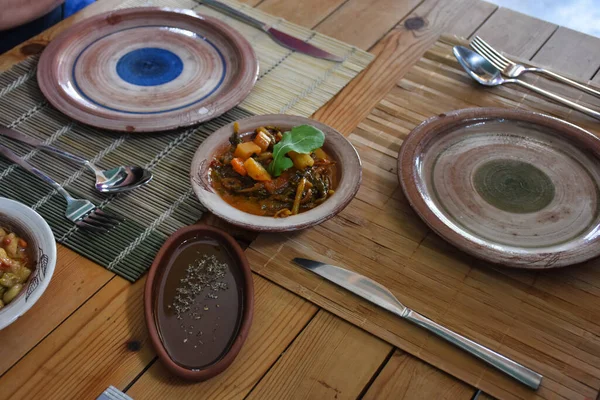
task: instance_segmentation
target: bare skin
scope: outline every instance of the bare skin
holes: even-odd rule
[[[34,20],[46,14],[56,7],[64,2],[64,0],[0,0],[0,10],[3,10],[0,14],[0,31],[13,28]]]

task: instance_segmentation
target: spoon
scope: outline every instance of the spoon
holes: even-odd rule
[[[152,178],[152,173],[144,168],[137,166],[121,166],[106,170],[102,170],[89,161],[85,159],[54,147],[45,144],[39,140],[8,128],[0,126],[0,135],[25,143],[40,149],[50,151],[83,165],[92,171],[96,176],[95,189],[104,193],[117,193],[132,190],[148,183]]]
[[[578,104],[572,101],[518,79],[514,78],[503,78],[500,70],[493,66],[487,59],[475,52],[462,46],[454,46],[453,53],[461,65],[470,76],[479,83],[485,86],[498,86],[507,83],[514,83],[527,88],[532,91],[561,103],[600,120],[600,113],[591,109]]]

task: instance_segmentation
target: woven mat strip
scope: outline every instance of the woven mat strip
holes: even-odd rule
[[[130,281],[135,281],[146,271],[164,240],[176,230],[197,221],[205,210],[194,195],[189,182],[189,167],[194,153],[205,138],[223,125],[255,114],[282,113],[310,116],[336,94],[371,61],[372,55],[340,42],[234,2],[227,3],[279,29],[310,41],[333,52],[348,57],[344,63],[338,64],[297,54],[276,44],[262,32],[198,4],[192,0],[172,0],[150,1],[131,0],[123,2],[120,8],[139,6],[158,6],[193,9],[200,13],[214,16],[239,29],[252,44],[260,61],[260,77],[250,96],[239,106],[220,117],[194,127],[153,134],[132,134],[110,132],[72,121],[49,105],[40,91],[36,79],[37,57],[32,57],[0,75],[0,123],[37,138],[62,149],[81,156],[104,168],[120,165],[141,165],[153,171],[154,178],[151,184],[130,193],[108,196],[102,195],[93,189],[94,176],[83,167],[53,155],[1,137],[1,142],[61,183],[74,197],[89,199],[107,211],[126,216],[127,221],[106,235],[93,235],[80,230],[64,217],[65,202],[61,195],[35,177],[0,158],[0,195],[18,200],[35,209],[48,221],[59,242]]]

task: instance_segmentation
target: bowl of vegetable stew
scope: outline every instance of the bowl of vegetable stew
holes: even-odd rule
[[[361,161],[352,144],[341,134],[329,126],[304,117],[278,114],[251,117],[231,123],[219,129],[201,144],[192,160],[191,175],[192,186],[200,201],[214,214],[233,224],[250,230],[271,232],[292,231],[316,225],[336,215],[350,202],[359,189],[362,175]]]
[[[56,260],[56,245],[52,231],[44,219],[35,211],[29,207],[19,202],[4,198],[0,198],[0,330],[12,323],[32,307],[45,291],[53,274]]]

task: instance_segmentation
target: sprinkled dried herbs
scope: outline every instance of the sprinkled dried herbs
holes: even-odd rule
[[[195,304],[203,290],[208,289],[212,291],[208,295],[209,298],[214,299],[218,298],[217,291],[227,290],[227,284],[222,281],[227,272],[227,264],[221,262],[213,255],[209,256],[205,255],[202,258],[197,260],[186,268],[185,276],[180,279],[180,285],[176,290],[176,294],[173,300],[172,305],[178,320],[183,319],[183,315],[189,312]],[[193,319],[200,319],[202,314],[192,313]],[[203,310],[208,311],[209,307],[205,304]]]

